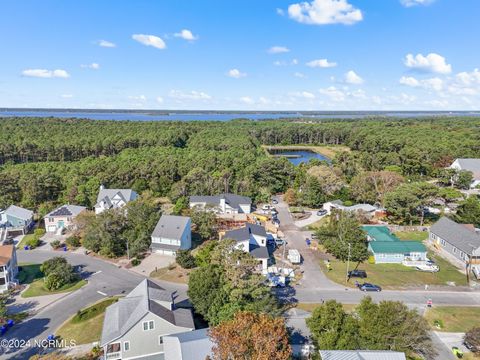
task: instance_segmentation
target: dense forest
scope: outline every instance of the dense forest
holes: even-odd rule
[[[174,202],[183,197],[193,194],[211,194],[227,190],[251,196],[257,199],[266,198],[272,193],[305,187],[304,193],[311,193],[317,200],[307,199],[303,202],[314,204],[329,197],[340,196],[361,199],[365,194],[357,196],[348,190],[351,182],[358,181],[362,174],[386,171],[395,172],[401,179],[396,179],[395,185],[406,179],[413,181],[426,180],[439,175],[438,171],[457,157],[480,157],[480,119],[462,118],[330,120],[315,121],[287,120],[258,121],[238,120],[226,122],[163,122],[101,121],[47,118],[2,118],[0,122],[0,208],[13,203],[43,211],[59,203],[67,202],[90,206],[94,205],[99,185],[104,184],[109,187],[132,187],[139,192],[150,190],[157,196],[167,196]],[[348,147],[351,151],[338,152],[333,161],[332,173],[326,175],[339,179],[329,191],[325,190],[323,164],[312,164],[295,168],[288,160],[270,158],[260,145],[287,145],[291,144],[340,145]],[[314,193],[322,190],[321,197]]]

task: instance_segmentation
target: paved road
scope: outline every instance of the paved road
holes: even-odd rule
[[[70,264],[82,267],[82,274],[88,281],[87,285],[48,306],[27,321],[14,326],[6,335],[6,339],[35,340],[42,340],[52,333],[65,321],[79,310],[107,296],[125,294],[131,291],[138,283],[142,281],[145,277],[101,260],[80,254],[62,253],[51,251],[17,251],[18,263],[40,263],[54,256],[65,256]],[[25,359],[40,349],[31,348],[29,349],[10,349],[7,354],[0,355],[1,358],[16,359]],[[171,291],[177,291],[177,301],[185,300],[187,286],[157,281],[161,286]]]

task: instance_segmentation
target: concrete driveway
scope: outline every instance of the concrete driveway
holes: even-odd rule
[[[156,253],[152,253],[142,260],[141,264],[130,269],[131,270],[137,273],[145,276],[149,276],[152,272],[158,269],[164,268],[175,262],[175,257]]]
[[[300,229],[313,224],[321,219],[326,215],[320,216],[317,215],[317,210],[313,210],[315,211],[307,211],[311,214],[310,215],[307,219],[295,221],[294,224]]]

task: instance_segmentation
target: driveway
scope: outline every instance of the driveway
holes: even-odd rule
[[[175,257],[156,253],[152,253],[142,260],[141,264],[137,266],[131,268],[130,270],[142,275],[148,276],[154,271],[158,269],[164,268],[175,262]]]
[[[15,326],[5,334],[4,338],[8,339],[31,340],[31,347],[0,349],[0,357],[7,359],[27,359],[41,349],[33,346],[34,339],[42,340],[57,330],[59,326],[79,310],[107,296],[126,294],[142,281],[145,277],[101,260],[81,254],[67,253],[48,251],[28,251],[18,250],[17,255],[19,263],[40,263],[55,256],[61,256],[66,258],[70,264],[82,267],[83,274],[88,281],[87,285],[67,295],[60,300],[51,305],[47,306],[37,314],[26,321]],[[155,280],[160,285],[171,292],[176,291],[176,303],[186,299],[186,285],[174,284]]]
[[[313,211],[307,211],[311,214],[310,215],[307,219],[295,221],[294,224],[300,229],[315,223],[316,222],[322,219],[325,215],[321,216],[317,215],[317,210]]]

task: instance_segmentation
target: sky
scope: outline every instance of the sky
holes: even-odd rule
[[[1,0],[0,8],[0,107],[210,110],[480,110],[480,20],[480,0],[264,0],[70,0]]]

